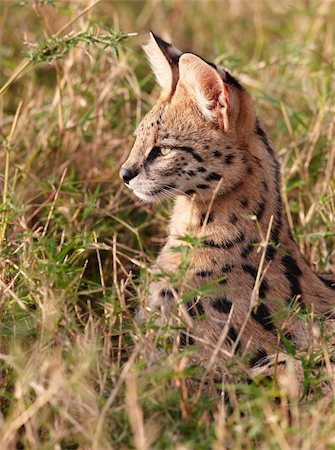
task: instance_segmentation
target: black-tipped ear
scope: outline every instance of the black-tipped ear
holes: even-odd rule
[[[152,69],[158,82],[161,86],[165,95],[169,95],[173,93],[176,87],[179,77],[179,70],[178,65],[179,59],[182,54],[182,52],[153,33],[150,33],[150,38],[147,44],[143,47],[146,53]]]
[[[179,59],[182,53],[181,51],[170,44],[166,42],[154,33],[151,31],[150,33],[160,49],[170,64],[171,65],[178,65]]]

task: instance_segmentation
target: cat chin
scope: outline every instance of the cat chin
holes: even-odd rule
[[[140,199],[148,203],[155,203],[157,200],[158,199],[154,196],[145,194],[141,192],[134,190],[133,193]]]

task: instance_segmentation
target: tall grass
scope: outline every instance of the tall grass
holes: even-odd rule
[[[335,5],[333,1],[182,1],[103,1],[90,4],[86,1],[9,1],[0,3],[0,93],[1,184],[0,237],[1,242],[0,277],[0,448],[52,449],[160,449],[291,448],[316,449],[335,448],[334,384],[329,343],[325,339],[302,354],[293,352],[284,366],[269,379],[264,373],[254,377],[238,357],[230,363],[231,383],[222,386],[222,396],[201,395],[189,388],[188,379],[202,376],[186,362],[192,352],[179,349],[175,328],[158,328],[153,319],[138,327],[133,318],[137,305],[145,300],[152,275],[149,268],[164,240],[171,205],[146,206],[136,201],[118,180],[118,170],[133,143],[132,131],[159,94],[140,49],[150,28],[182,49],[194,51],[229,68],[253,94],[268,133],[276,145],[282,163],[283,193],[289,219],[300,248],[314,269],[335,272],[334,215],[335,111],[334,47]]]

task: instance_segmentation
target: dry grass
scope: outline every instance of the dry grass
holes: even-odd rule
[[[278,150],[282,162],[284,195],[290,222],[303,253],[314,269],[335,271],[334,219],[335,105],[335,2],[325,0],[307,2],[237,1],[101,1],[91,7],[87,1],[60,1],[20,2],[11,0],[0,3],[0,87],[17,75],[0,96],[1,186],[3,201],[0,212],[1,259],[0,264],[0,448],[52,449],[166,449],[224,449],[228,448],[335,449],[335,413],[330,349],[326,338],[303,354],[293,353],[271,381],[261,374],[250,381],[247,366],[237,356],[231,363],[232,384],[223,386],[225,397],[199,396],[189,390],[187,378],[202,375],[186,364],[189,351],[179,350],[173,328],[157,328],[151,320],[140,328],[132,321],[136,305],[145,299],[151,275],[148,268],[163,241],[170,208],[168,204],[153,208],[137,203],[118,181],[118,169],[130,149],[134,127],[158,96],[139,46],[150,27],[185,50],[189,49],[225,65],[252,91],[267,130]],[[46,40],[57,33],[59,40]],[[123,37],[128,33],[140,33],[136,36]]]

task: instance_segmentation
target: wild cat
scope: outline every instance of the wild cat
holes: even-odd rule
[[[158,257],[154,268],[157,272],[166,273],[166,277],[151,284],[147,309],[156,312],[162,322],[168,322],[171,317],[181,314],[187,328],[181,337],[182,342],[195,346],[198,364],[207,368],[212,352],[216,349],[219,369],[234,351],[249,356],[249,365],[253,367],[265,363],[269,355],[277,353],[283,339],[288,339],[296,347],[304,347],[307,343],[307,327],[303,320],[297,319],[296,310],[312,309],[316,314],[331,314],[335,304],[335,283],[325,277],[318,276],[309,268],[292,237],[282,202],[280,184],[280,169],[276,154],[256,114],[253,101],[242,85],[224,69],[206,61],[195,54],[182,52],[151,33],[149,42],[144,48],[155,76],[162,89],[159,100],[138,126],[134,145],[127,160],[120,169],[120,176],[137,197],[150,203],[169,197],[174,197],[174,206],[167,240]],[[171,288],[168,275],[178,273],[183,254],[174,250],[184,244],[182,238],[187,235],[194,235],[202,242],[191,251],[185,284],[194,297],[184,302],[179,301],[181,293]],[[211,285],[213,289],[200,289],[204,285]]]

